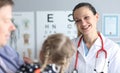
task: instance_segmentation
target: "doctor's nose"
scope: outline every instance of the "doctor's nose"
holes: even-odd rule
[[[81,25],[84,26],[88,23],[84,20],[81,20]]]

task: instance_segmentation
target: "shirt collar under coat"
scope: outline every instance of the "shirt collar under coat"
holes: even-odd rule
[[[88,54],[87,55],[86,57],[85,55],[84,44],[83,37],[80,43],[80,45],[77,50],[78,50],[78,51],[84,58],[87,57],[91,57],[93,56],[91,55],[96,56],[97,51],[100,49],[101,49],[102,46],[100,37],[98,37],[96,41],[94,43],[89,50]],[[102,36],[103,43],[104,45],[105,38],[100,32],[101,38]],[[81,35],[77,40],[77,46],[79,41],[81,37]],[[93,53],[94,53],[94,54],[93,55]]]

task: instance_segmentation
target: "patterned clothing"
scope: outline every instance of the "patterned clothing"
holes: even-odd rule
[[[21,66],[19,70],[18,68],[18,71],[15,73],[34,73],[35,70],[39,68],[40,68],[39,64],[25,64]]]
[[[34,64],[25,64],[21,66],[21,68],[15,73],[33,73],[37,70],[40,69],[40,65],[36,63]],[[42,73],[60,73],[58,72],[57,72],[56,68],[53,68],[56,66],[52,65],[47,65],[47,66],[43,72],[39,72]]]

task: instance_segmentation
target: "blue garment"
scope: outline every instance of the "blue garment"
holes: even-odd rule
[[[0,56],[7,67],[7,68],[11,70],[15,73],[20,66],[24,64],[24,62],[23,61],[15,50],[15,49],[12,48],[8,46],[3,46],[5,47],[0,48]],[[1,67],[0,68],[0,73],[5,73]]]
[[[86,45],[85,42],[84,44],[85,56],[87,56],[87,55],[89,51],[89,50]]]

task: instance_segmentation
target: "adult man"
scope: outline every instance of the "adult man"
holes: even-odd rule
[[[18,68],[24,63],[22,59],[21,60],[19,56],[15,50],[6,45],[8,40],[10,36],[11,31],[14,31],[16,29],[11,20],[12,18],[12,7],[14,4],[15,3],[11,0],[0,0],[0,73],[15,73]]]

